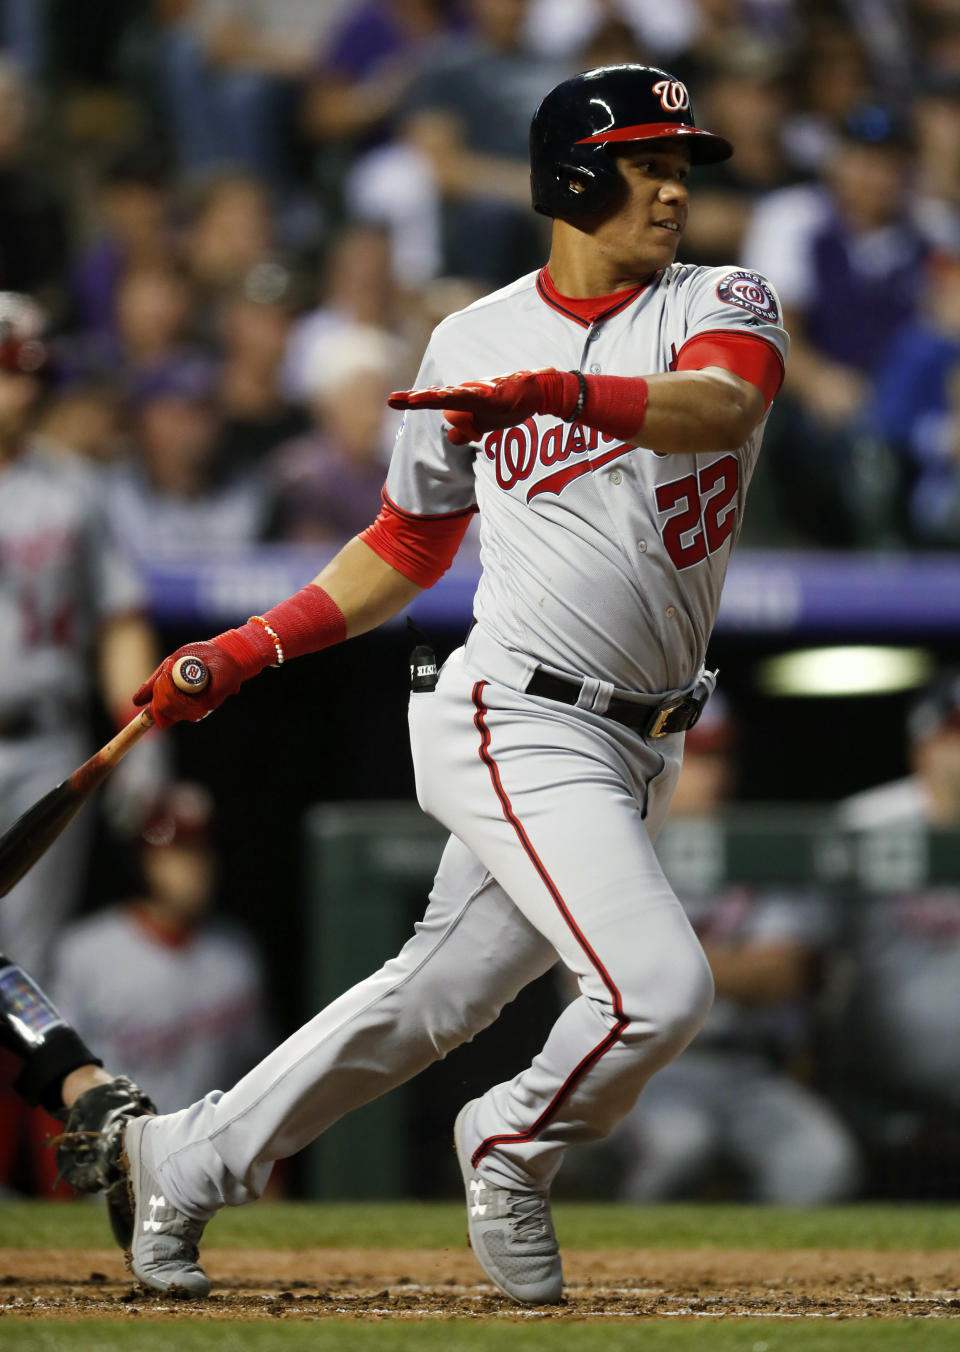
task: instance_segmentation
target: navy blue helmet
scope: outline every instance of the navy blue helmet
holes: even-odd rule
[[[686,86],[665,70],[635,64],[595,68],[560,83],[543,98],[533,118],[530,131],[531,188],[533,207],[544,215],[572,220],[603,212],[614,206],[624,183],[607,148],[612,144],[662,138],[681,138],[690,150],[692,163],[715,163],[729,158],[734,153],[729,141],[696,127]]]

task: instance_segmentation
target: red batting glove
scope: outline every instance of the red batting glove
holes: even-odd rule
[[[238,630],[228,631],[210,640],[185,645],[166,658],[134,695],[132,703],[141,707],[148,704],[156,726],[163,728],[181,721],[198,721],[214,710],[229,696],[237,692],[242,683],[275,661],[276,653],[272,640],[260,625],[246,625],[242,633]],[[174,684],[171,673],[174,663],[184,656],[195,656],[203,661],[209,673],[208,684],[199,694],[184,693]]]
[[[451,426],[446,436],[453,444],[462,445],[477,441],[488,432],[516,425],[536,413],[550,414],[566,419],[573,417],[580,396],[580,384],[576,374],[549,368],[518,372],[488,380],[466,382],[460,385],[430,387],[426,389],[393,392],[387,401],[392,408],[441,409]]]

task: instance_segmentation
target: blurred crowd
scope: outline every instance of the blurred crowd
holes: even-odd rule
[[[543,92],[576,69],[624,60],[661,64],[689,83],[699,121],[735,143],[735,159],[693,176],[693,209],[680,257],[699,263],[741,263],[764,270],[779,290],[793,342],[786,386],[775,407],[744,543],[953,548],[960,537],[960,3],[940,0],[679,0],[667,6],[620,0],[103,0],[90,12],[65,0],[4,0],[0,16],[0,289],[27,291],[47,308],[57,340],[57,371],[40,432],[51,449],[96,460],[108,470],[118,527],[139,553],[270,540],[339,541],[370,521],[394,428],[383,394],[413,377],[429,329],[452,309],[544,262],[548,224],[530,211],[525,135]]]
[[[778,289],[793,342],[786,382],[772,412],[742,544],[802,547],[948,549],[960,547],[960,0],[365,0],[0,0],[0,290],[32,296],[52,358],[29,408],[0,380],[0,534],[8,542],[33,520],[40,540],[0,551],[0,653],[31,604],[38,658],[17,687],[0,679],[0,803],[6,823],[77,762],[88,729],[76,673],[95,643],[113,645],[101,665],[103,702],[120,723],[132,713],[124,700],[157,659],[153,635],[130,619],[143,597],[121,556],[141,561],[283,540],[334,547],[374,519],[396,423],[385,395],[411,382],[431,328],[451,311],[545,262],[549,223],[530,212],[526,133],[540,96],[575,70],[631,60],[663,66],[689,84],[698,122],[734,142],[734,160],[695,171],[682,261],[757,267]],[[892,893],[841,935],[822,898],[738,890],[682,895],[714,965],[719,1005],[689,1052],[655,1079],[619,1135],[622,1195],[640,1200],[710,1189],[785,1202],[832,1201],[878,1187],[886,1158],[947,1159],[960,1187],[960,890]],[[213,810],[198,785],[170,785],[171,767],[152,766],[134,823],[141,874],[127,901],[69,929],[57,954],[37,944],[71,908],[78,869],[58,866],[61,885],[0,914],[0,943],[43,975],[80,1029],[171,1109],[243,1071],[263,1046],[262,972],[249,939],[207,914],[217,888]],[[960,828],[960,684],[936,690],[909,728],[912,779],[847,809],[851,827],[884,831],[903,821]],[[736,791],[737,720],[718,702],[691,743],[677,802],[678,819],[718,814]],[[841,1009],[844,1056],[821,1055],[826,988]],[[4,447],[29,420],[36,459],[4,472]],[[0,1189],[17,1140],[0,1097]],[[176,1027],[153,1017],[159,1007],[179,1013]]]

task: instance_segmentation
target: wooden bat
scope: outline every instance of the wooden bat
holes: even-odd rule
[[[60,835],[84,804],[108,776],[116,765],[154,724],[150,709],[143,709],[119,733],[67,778],[32,805],[0,837],[0,898],[5,897]],[[171,673],[175,686],[184,693],[199,694],[206,686],[210,677],[205,664],[197,657],[185,656],[175,663]]]

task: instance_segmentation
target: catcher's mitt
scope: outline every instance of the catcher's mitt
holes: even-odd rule
[[[127,1191],[127,1178],[120,1165],[124,1129],[129,1119],[157,1111],[152,1102],[136,1084],[127,1077],[118,1076],[111,1083],[98,1085],[82,1093],[67,1113],[64,1131],[50,1143],[55,1146],[59,1176],[78,1191],[86,1193],[105,1191],[111,1228],[120,1248],[129,1249],[132,1237],[133,1217]]]

